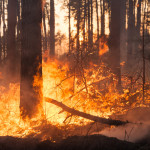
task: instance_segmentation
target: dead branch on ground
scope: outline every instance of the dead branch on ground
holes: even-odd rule
[[[112,125],[117,126],[124,125],[130,122],[126,121],[127,122],[123,121],[117,120],[108,119],[96,116],[82,112],[69,107],[62,103],[50,98],[45,98],[45,101],[53,104],[57,106],[62,108],[63,110],[68,112],[72,114],[71,115],[81,116],[81,117],[91,120],[95,122],[98,122],[104,124]]]

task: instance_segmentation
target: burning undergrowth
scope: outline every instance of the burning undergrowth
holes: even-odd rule
[[[145,103],[142,102],[142,87],[140,82],[136,81],[133,88],[130,81],[128,77],[122,77],[122,89],[120,93],[117,88],[117,84],[118,84],[116,76],[113,74],[107,64],[102,63],[98,64],[90,63],[85,65],[82,62],[74,65],[66,61],[62,61],[57,59],[53,60],[48,60],[45,62],[44,60],[42,65],[43,71],[43,86],[41,86],[41,91],[43,88],[43,92],[39,91],[39,92],[43,93],[43,106],[44,114],[32,119],[26,119],[26,122],[23,121],[20,116],[20,83],[10,83],[8,88],[3,85],[0,85],[0,111],[1,115],[0,120],[0,135],[3,136],[10,135],[8,136],[27,137],[37,137],[41,139],[51,139],[55,140],[58,138],[64,138],[71,135],[78,134],[82,134],[84,135],[89,134],[89,130],[91,130],[91,128],[95,128],[95,130],[101,130],[105,127],[101,125],[93,125],[92,121],[83,118],[79,116],[74,116],[67,112],[63,111],[63,109],[49,102],[45,101],[45,98],[50,98],[62,103],[67,106],[76,110],[89,114],[96,116],[107,118],[117,118],[123,114],[125,114],[127,110],[136,107],[144,106],[145,108],[149,103],[149,90],[147,90],[145,97]],[[38,75],[34,77],[34,81],[33,85],[38,85],[42,82],[39,81],[39,77]],[[3,74],[1,74],[0,78],[3,79]],[[80,131],[84,128],[84,132]],[[98,129],[97,126],[101,126]]]

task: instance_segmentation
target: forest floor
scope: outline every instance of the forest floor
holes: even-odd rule
[[[68,138],[67,135],[66,137],[63,131],[61,134],[60,130],[57,131],[53,126],[49,126],[49,128],[45,127],[42,133],[42,129],[41,131],[41,135],[49,137],[49,136],[53,134],[53,139],[55,139],[58,141],[52,142],[51,140],[47,140],[41,141],[41,137],[35,136],[36,135],[31,135],[25,138],[20,138],[8,136],[0,136],[0,150],[150,150],[150,119],[149,115],[150,111],[150,108],[136,108],[132,110],[129,110],[127,114],[124,116],[120,116],[122,119],[131,121],[134,123],[128,123],[128,124],[116,127],[111,127],[107,125],[101,124],[90,124],[86,126],[80,127],[75,127],[74,134],[68,134]],[[59,140],[57,140],[57,133],[58,131],[62,138],[63,135],[66,138]],[[82,129],[83,134],[79,133]],[[45,139],[49,139],[51,138],[47,138]]]
[[[49,140],[43,141],[41,142],[36,139],[30,138],[20,139],[22,138],[8,137],[0,137],[0,150],[150,150],[150,137],[147,137],[136,143],[133,143],[125,141],[119,140],[116,138],[112,138],[101,135],[92,135],[88,136],[73,136],[56,143],[54,143]]]

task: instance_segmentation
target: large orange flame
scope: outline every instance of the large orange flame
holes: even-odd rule
[[[52,61],[50,59],[46,62],[43,61],[42,68],[43,66],[43,92],[39,91],[45,97],[51,98],[63,103],[67,106],[86,113],[107,118],[113,114],[119,114],[123,113],[129,109],[135,107],[139,106],[143,106],[142,101],[141,95],[137,93],[141,93],[141,89],[138,85],[133,92],[130,92],[130,80],[123,78],[122,81],[123,90],[121,94],[116,89],[117,82],[114,75],[104,63],[98,65],[91,63],[88,69],[81,67],[81,72],[78,76],[70,71],[70,65],[68,62],[62,61],[56,59]],[[0,122],[0,136],[7,136],[5,135],[13,136],[24,137],[32,133],[37,132],[36,127],[40,126],[41,122],[46,119],[47,123],[50,123],[56,126],[63,126],[67,124],[82,125],[87,124],[91,120],[84,119],[78,116],[71,116],[69,113],[65,112],[60,108],[43,100],[43,105],[45,116],[40,116],[24,122],[21,120],[19,107],[20,103],[20,87],[19,82],[15,84],[11,84],[7,87],[0,85],[0,115],[1,113]],[[34,77],[34,85],[41,84],[41,81],[39,81],[39,77],[38,75]],[[40,128],[39,131],[37,134],[40,134]],[[149,93],[149,91],[146,92]]]

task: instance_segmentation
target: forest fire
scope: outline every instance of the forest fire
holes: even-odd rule
[[[150,35],[150,2],[138,0],[113,0],[109,1],[103,0],[66,0],[61,1],[53,0],[2,0],[0,3],[0,103],[0,149],[4,150],[15,149],[19,149],[41,150],[45,149],[58,150],[68,150],[72,149],[77,150],[109,150],[113,149],[118,150],[138,150],[146,147],[150,148],[150,118],[148,114],[150,113],[150,72],[149,68],[150,62]]]
[[[108,67],[106,67],[103,62],[100,66],[92,63],[90,63],[90,67],[88,69],[84,69],[84,75],[86,78],[86,84],[83,78],[83,74],[78,76],[71,72],[69,63],[55,59],[55,61],[48,60],[47,62],[43,62],[43,103],[44,115],[37,116],[31,120],[27,118],[25,122],[21,119],[20,114],[20,107],[19,109],[20,101],[20,87],[19,83],[9,85],[9,89],[3,86],[0,86],[1,98],[0,96],[1,116],[0,120],[1,126],[0,135],[6,136],[7,135],[14,136],[25,137],[30,134],[35,132],[35,128],[39,126],[39,135],[40,133],[40,126],[43,120],[47,120],[51,124],[57,126],[64,126],[67,124],[73,125],[77,125],[82,126],[92,121],[83,118],[79,116],[74,116],[67,112],[63,111],[63,109],[55,105],[45,101],[45,98],[50,98],[62,103],[69,107],[82,112],[96,116],[107,118],[112,115],[119,115],[124,113],[130,108],[141,106],[146,106],[140,102],[143,100],[140,97],[140,89],[137,88],[135,92],[131,92],[126,88],[130,85],[124,85],[128,83],[127,80],[123,83],[124,88],[121,94],[117,91],[116,86],[117,82],[115,78],[114,74],[112,74]],[[33,85],[40,84],[39,77],[38,75],[34,77],[34,81]]]

